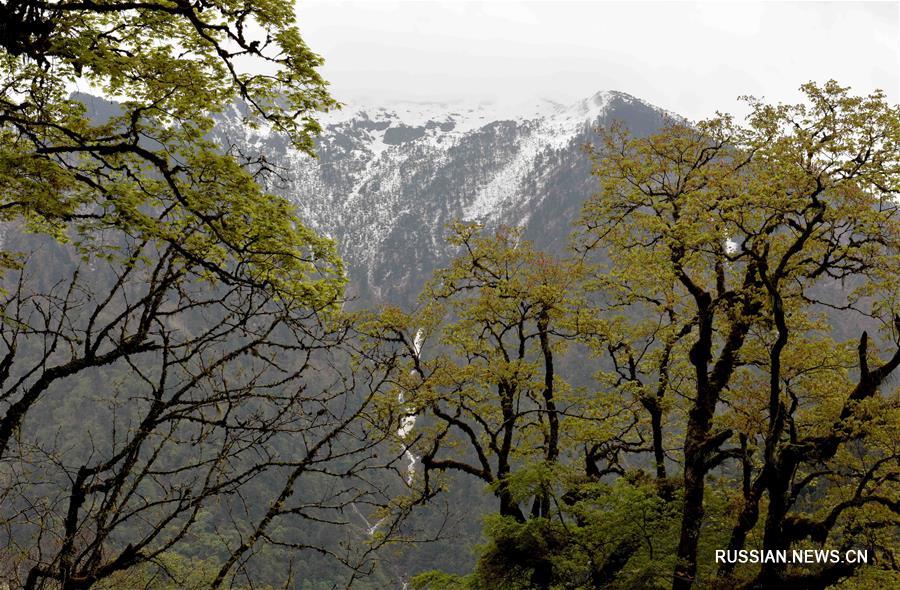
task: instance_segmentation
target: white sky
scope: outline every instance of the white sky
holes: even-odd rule
[[[343,102],[439,101],[465,99],[520,102],[541,97],[568,103],[602,90],[622,90],[692,119],[706,117],[718,110],[742,114],[738,95],[751,94],[774,102],[796,100],[801,82],[834,79],[862,94],[881,87],[892,103],[900,103],[900,1],[870,2],[653,2],[559,1],[521,2],[497,0],[481,2],[297,0],[300,30],[310,47],[327,59],[322,74],[331,82],[334,96]]]

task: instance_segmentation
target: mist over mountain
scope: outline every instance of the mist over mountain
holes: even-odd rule
[[[433,270],[449,259],[445,237],[447,224],[457,219],[523,227],[525,236],[541,248],[557,251],[563,248],[583,201],[597,189],[583,146],[596,138],[595,129],[621,120],[635,135],[651,133],[673,115],[624,92],[604,91],[567,106],[547,101],[511,106],[484,103],[406,103],[377,107],[351,105],[320,117],[323,130],[317,144],[318,160],[291,149],[282,137],[243,125],[241,107],[235,106],[220,119],[213,133],[224,145],[234,145],[244,157],[262,156],[277,173],[269,176],[269,190],[287,196],[298,205],[301,216],[311,227],[335,239],[351,277],[351,295],[364,302],[410,302]]]

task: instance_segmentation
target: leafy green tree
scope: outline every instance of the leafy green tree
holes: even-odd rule
[[[434,477],[450,470],[480,479],[498,498],[498,514],[521,524],[530,518],[546,519],[550,512],[550,474],[560,458],[560,448],[567,436],[561,418],[572,403],[572,391],[555,373],[555,357],[565,346],[568,329],[564,323],[575,301],[567,298],[578,273],[575,268],[534,251],[514,230],[503,230],[494,238],[482,237],[480,226],[458,224],[451,241],[462,253],[447,269],[438,272],[422,296],[422,310],[413,317],[404,318],[395,309],[387,312],[388,328],[407,344],[414,342],[410,332],[419,331],[423,354],[409,347],[412,364],[409,376],[400,386],[410,414],[420,416],[423,424],[412,447],[423,465],[422,485],[427,496],[435,490]],[[533,583],[538,587],[547,587],[549,571],[536,566]],[[439,339],[441,349],[430,348],[432,339]],[[531,508],[522,508],[527,496],[531,501]],[[528,488],[526,494],[512,486]]]
[[[296,28],[293,2],[281,0],[255,2],[158,0],[129,2],[12,1],[0,6],[0,203],[3,240],[0,339],[0,575],[16,587],[77,589],[158,574],[159,586],[195,583],[217,588],[241,576],[283,585],[296,552],[309,550],[350,566],[346,579],[364,574],[371,546],[345,515],[357,503],[375,508],[386,502],[369,481],[380,437],[394,428],[368,409],[392,364],[348,343],[351,327],[339,312],[346,278],[333,244],[303,225],[289,201],[266,193],[259,182],[269,172],[265,159],[245,160],[207,139],[215,115],[240,101],[248,123],[286,135],[296,148],[311,153],[317,111],[335,106],[316,70],[322,61],[305,46]],[[92,119],[71,91],[77,87],[94,89],[118,102],[112,113]],[[270,549],[268,568],[254,567],[253,557]],[[202,563],[202,572],[185,571],[182,558]]]
[[[475,569],[466,577],[429,572],[413,578],[415,588],[768,588],[879,587],[898,581],[893,552],[898,522],[898,390],[887,385],[900,360],[898,180],[900,176],[900,111],[879,93],[860,98],[831,82],[805,85],[806,103],[774,106],[751,100],[752,113],[744,126],[723,115],[696,125],[675,121],[655,135],[634,138],[619,126],[603,132],[601,146],[591,152],[602,191],[586,202],[575,238],[577,260],[551,262],[557,280],[546,282],[546,257],[505,229],[491,239],[472,226],[458,226],[452,239],[462,254],[426,288],[419,315],[389,311],[385,336],[406,344],[411,369],[400,383],[409,412],[421,417],[409,436],[422,459],[426,492],[433,472],[454,470],[483,479],[500,500],[499,513],[488,515]],[[824,549],[867,549],[869,565],[849,562],[810,564],[716,562],[716,551]],[[552,425],[526,416],[552,411],[537,393],[552,370],[559,437],[551,461],[546,444]],[[555,343],[552,366],[541,353],[539,309],[552,302],[548,334]],[[586,365],[596,374],[594,387],[574,387]],[[417,329],[425,337],[422,355],[410,344]],[[508,434],[510,454],[498,443]],[[526,395],[503,403],[508,392]],[[574,342],[587,344],[590,357]]]
[[[164,241],[224,280],[266,282],[317,307],[335,295],[341,272],[331,244],[299,224],[286,200],[265,194],[254,180],[260,162],[241,163],[205,138],[213,123],[213,116],[239,99],[247,105],[247,124],[266,126],[289,137],[296,147],[311,153],[313,135],[319,128],[313,117],[316,111],[335,105],[316,69],[322,61],[305,46],[296,28],[293,3],[282,0],[256,2],[153,0],[146,2],[59,2],[13,1],[0,6],[2,59],[0,76],[0,186],[4,195],[0,210],[3,220],[26,220],[32,228],[77,240],[84,248],[116,249],[101,231],[112,228],[138,238]],[[80,84],[121,100],[117,113],[103,120],[88,120],[84,106],[69,94]]]
[[[420,459],[423,469],[414,481],[427,499],[461,476],[479,479],[497,499],[497,509],[485,522],[486,544],[479,548],[477,570],[463,579],[432,571],[412,580],[416,587],[525,588],[579,587],[586,582],[600,586],[612,579],[639,548],[640,541],[658,535],[658,522],[667,519],[665,503],[659,500],[655,489],[632,470],[614,488],[600,478],[627,472],[618,461],[623,447],[633,444],[622,437],[633,425],[634,408],[623,408],[616,397],[574,386],[561,375],[572,372],[572,358],[565,355],[582,332],[596,323],[580,294],[581,263],[576,260],[561,260],[536,251],[515,229],[503,228],[490,237],[480,225],[456,224],[450,239],[460,253],[446,268],[437,271],[421,297],[419,310],[411,315],[387,308],[376,323],[381,339],[397,343],[408,359],[407,370],[400,370],[397,385],[406,412],[418,420],[404,441]],[[609,517],[611,503],[623,510]]]
[[[428,494],[433,476],[448,469],[478,477],[491,487],[499,502],[499,514],[524,521],[526,514],[509,488],[509,476],[517,459],[529,457],[551,465],[559,458],[561,433],[559,404],[568,389],[554,374],[554,355],[564,346],[565,330],[562,324],[568,303],[562,296],[575,277],[559,262],[536,252],[513,230],[504,230],[494,238],[482,237],[480,226],[457,224],[451,241],[464,253],[446,269],[438,272],[423,294],[421,312],[409,317],[392,308],[384,314],[387,332],[406,345],[413,366],[408,379],[400,384],[411,415],[427,412],[434,421],[429,432],[415,443],[425,470],[423,484]],[[547,512],[546,500],[538,497],[530,510],[536,517]],[[428,345],[436,338],[445,349],[431,350]],[[435,355],[427,358],[418,348]]]
[[[730,534],[718,540],[719,548],[785,550],[801,546],[869,547],[881,567],[891,570],[889,527],[897,525],[897,390],[880,390],[900,362],[897,310],[898,184],[900,169],[900,112],[879,93],[859,98],[831,81],[823,86],[805,84],[806,103],[774,106],[751,100],[752,113],[743,127],[724,115],[694,126],[676,122],[659,134],[635,139],[620,129],[610,130],[593,156],[602,191],[586,203],[578,237],[579,248],[607,259],[595,272],[593,285],[603,296],[604,341],[620,380],[646,406],[658,477],[666,477],[666,458],[682,465],[681,531],[672,587],[713,586],[712,555],[700,555],[701,537],[711,524],[706,510],[712,476],[718,485],[712,491],[735,505]],[[822,587],[854,574],[860,565],[845,563],[806,568],[770,563],[755,568],[724,563],[715,572],[727,587]],[[858,323],[883,331],[888,360],[878,360],[865,330],[859,338]],[[857,331],[858,353],[845,340]]]

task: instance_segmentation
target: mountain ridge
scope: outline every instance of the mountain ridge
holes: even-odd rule
[[[594,139],[593,129],[619,120],[638,136],[651,132],[677,116],[622,91],[603,91],[566,105],[540,100],[535,108],[504,111],[501,104],[410,103],[377,106],[359,105],[319,116],[323,131],[317,142],[318,160],[292,150],[284,140],[263,129],[251,129],[244,125],[238,104],[218,119],[214,134],[224,145],[236,145],[242,154],[263,156],[278,172],[268,177],[266,189],[292,199],[305,223],[336,240],[349,271],[353,295],[369,303],[391,300],[409,303],[434,268],[446,262],[452,253],[444,241],[445,226],[456,219],[522,227],[526,237],[553,251],[561,251],[583,201],[595,190],[589,161],[581,147]]]

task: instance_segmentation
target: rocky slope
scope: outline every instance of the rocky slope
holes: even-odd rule
[[[351,106],[322,116],[323,132],[318,142],[318,160],[291,150],[281,137],[244,127],[239,106],[224,115],[214,131],[221,143],[235,146],[245,155],[261,154],[278,173],[269,177],[270,189],[295,200],[306,223],[337,240],[351,276],[353,293],[362,301],[410,302],[433,269],[444,262],[449,254],[445,241],[446,225],[456,219],[522,226],[528,238],[553,251],[562,248],[582,202],[596,189],[589,162],[581,147],[595,139],[594,128],[619,120],[639,135],[657,129],[670,114],[626,93],[602,92],[570,105],[541,102],[514,109],[487,104],[404,104],[374,108]]]

